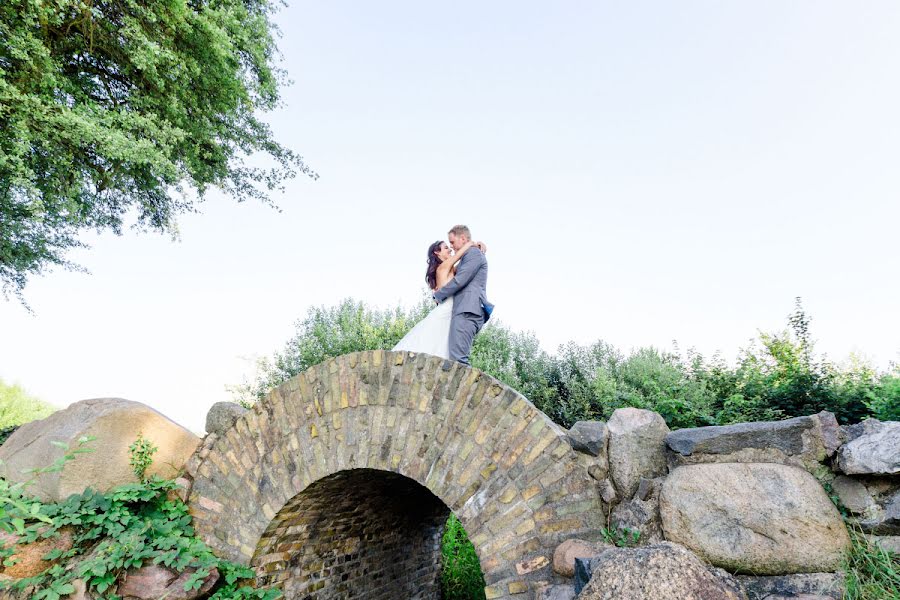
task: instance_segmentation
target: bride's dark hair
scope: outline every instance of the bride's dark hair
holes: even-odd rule
[[[442,262],[435,253],[440,251],[443,241],[439,240],[430,245],[428,249],[427,264],[428,264],[425,278],[430,290],[434,290],[436,287],[436,276],[437,268]]]

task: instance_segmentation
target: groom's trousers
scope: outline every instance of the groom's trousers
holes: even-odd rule
[[[466,365],[470,365],[469,358],[474,338],[485,322],[483,314],[479,314],[464,312],[465,313],[454,314],[451,319],[449,339],[449,351],[451,359]]]

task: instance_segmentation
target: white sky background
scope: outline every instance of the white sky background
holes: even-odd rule
[[[59,406],[88,397],[116,396],[142,401],[199,433],[210,404],[232,398],[224,389],[253,371],[248,357],[271,355],[294,332],[293,323],[313,305],[333,305],[348,295],[380,308],[418,301],[423,286],[425,248],[459,221],[489,244],[490,294],[500,321],[517,330],[533,330],[550,352],[565,341],[605,340],[625,350],[644,345],[694,347],[731,356],[760,330],[781,330],[797,296],[802,296],[820,349],[836,360],[859,351],[882,368],[900,357],[900,264],[897,237],[900,209],[900,5],[895,2],[454,2],[293,2],[276,17],[284,33],[280,45],[293,85],[284,92],[285,109],[268,117],[279,140],[304,155],[322,178],[294,180],[277,200],[283,213],[255,203],[237,204],[212,193],[199,214],[182,218],[180,243],[155,235],[87,237],[92,249],[72,254],[92,275],[57,271],[32,281],[25,294],[37,314],[29,315],[16,301],[0,302],[0,376]]]

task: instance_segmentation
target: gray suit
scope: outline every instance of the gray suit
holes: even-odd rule
[[[469,365],[469,356],[474,338],[489,317],[493,306],[487,301],[486,290],[488,267],[484,254],[476,247],[471,247],[459,261],[455,277],[433,294],[436,301],[441,302],[452,296],[454,300],[449,339],[450,359]]]

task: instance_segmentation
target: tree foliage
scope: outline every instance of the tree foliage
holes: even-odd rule
[[[9,385],[0,378],[0,429],[9,428],[46,417],[55,411],[54,407],[27,393],[23,387],[17,384]]]
[[[80,245],[77,235],[87,229],[120,232],[130,212],[136,228],[174,232],[176,216],[196,207],[187,193],[194,189],[201,199],[210,186],[218,186],[238,200],[260,198],[298,171],[310,173],[301,158],[275,141],[269,128],[255,114],[276,107],[284,74],[276,68],[272,0],[9,0],[0,4],[0,279],[5,293],[20,293],[28,278],[51,265],[73,266],[65,257],[65,250]],[[252,153],[268,154],[274,166],[263,168],[248,166],[243,160]]]

